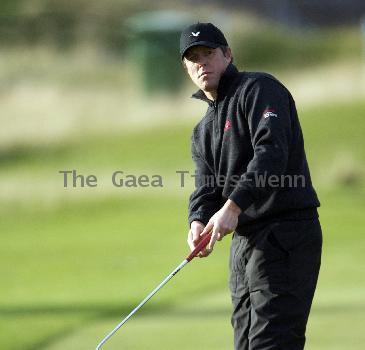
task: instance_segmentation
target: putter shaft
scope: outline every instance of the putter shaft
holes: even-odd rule
[[[108,339],[125,323],[151,298],[178,272],[189,262],[186,259],[176,268],[158,285],[141,303],[134,309],[107,335],[99,344],[96,348],[96,350],[99,350]]]
[[[115,327],[112,331],[103,338],[101,342],[97,345],[96,350],[100,350],[101,348],[116,331],[121,327],[150,299],[175,275],[201,251],[206,247],[210,240],[211,234],[209,233],[203,238],[192,252],[165,278],[150,294],[137,306]]]

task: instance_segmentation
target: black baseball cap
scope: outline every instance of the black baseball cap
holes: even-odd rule
[[[209,47],[214,48],[221,46],[228,46],[227,40],[221,30],[212,24],[210,23],[197,23],[187,27],[182,31],[180,39],[180,50],[181,58],[182,60],[187,50],[191,47],[200,45]]]

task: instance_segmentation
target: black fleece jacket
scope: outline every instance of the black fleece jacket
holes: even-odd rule
[[[195,220],[207,223],[212,215],[219,210],[228,198],[235,202],[242,210],[239,220],[238,229],[244,230],[245,226],[280,217],[317,217],[318,198],[312,185],[304,148],[303,137],[294,101],[288,90],[272,76],[265,73],[239,72],[234,65],[230,64],[220,80],[215,102],[208,99],[200,89],[193,97],[206,101],[209,105],[206,114],[193,130],[192,139],[192,157],[196,166],[196,190],[191,194],[189,202],[189,225]]]

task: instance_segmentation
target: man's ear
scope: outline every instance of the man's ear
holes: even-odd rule
[[[229,47],[228,46],[225,52],[224,51],[224,56],[231,62],[233,61],[233,57],[231,48]]]
[[[185,57],[183,57],[181,62],[184,69],[185,70],[187,71],[187,65],[186,67]]]

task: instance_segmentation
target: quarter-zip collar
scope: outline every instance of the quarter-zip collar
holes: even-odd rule
[[[238,73],[237,67],[230,63],[220,79],[217,91],[217,100],[213,101],[207,98],[205,94],[201,89],[199,90],[190,97],[198,99],[205,101],[211,106],[214,106],[216,103],[216,101],[220,100],[227,92],[234,78]]]

